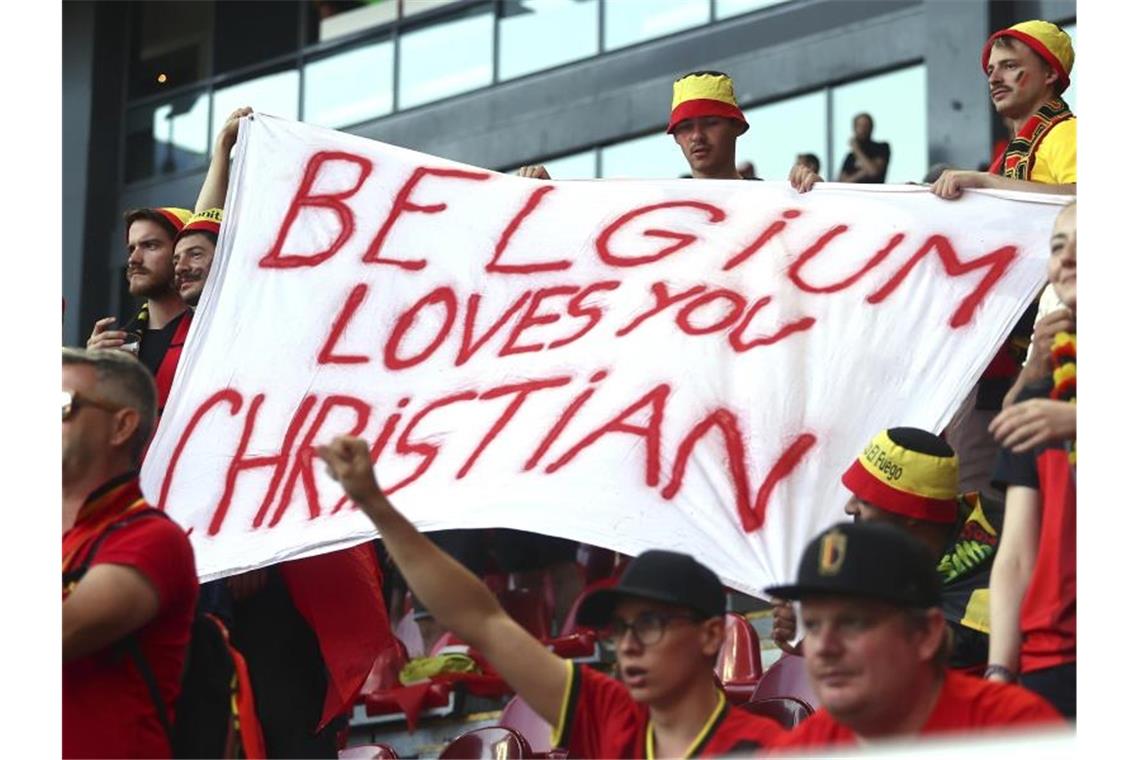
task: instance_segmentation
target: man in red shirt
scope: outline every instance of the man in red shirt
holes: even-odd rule
[[[822,708],[786,735],[780,747],[804,747],[849,744],[912,736],[1030,725],[1064,724],[1048,702],[1017,686],[993,683],[946,669],[950,640],[940,602],[942,583],[925,546],[899,528],[885,522],[858,522],[835,525],[810,542],[800,561],[796,584],[766,588],[767,594],[800,601],[807,671]]]
[[[571,757],[708,757],[769,747],[784,732],[776,722],[730,707],[715,680],[714,665],[724,638],[725,594],[715,574],[689,556],[667,551],[647,551],[632,561],[615,587],[595,592],[583,602],[579,618],[590,624],[609,623],[610,639],[615,645],[622,683],[558,657],[511,619],[482,582],[441,550],[396,510],[377,486],[367,443],[359,438],[340,437],[317,451],[346,492],[375,523],[389,552],[416,595],[443,625],[474,647],[540,716],[555,726],[554,743],[566,747]]]
[[[147,370],[131,355],[111,350],[84,351],[64,348],[63,353],[63,440],[62,473],[63,506],[62,699],[64,757],[170,757],[168,727],[173,721],[173,706],[179,691],[198,587],[192,548],[182,528],[146,504],[139,489],[137,468],[155,421],[156,387]],[[145,669],[151,676],[150,682],[140,673]]]

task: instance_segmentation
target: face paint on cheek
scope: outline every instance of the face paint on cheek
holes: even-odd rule
[[[1024,78],[1025,74],[1025,70],[1018,70],[1014,77],[1014,84],[1019,85],[1021,84]]]

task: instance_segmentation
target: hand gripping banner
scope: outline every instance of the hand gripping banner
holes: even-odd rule
[[[801,196],[783,182],[671,180],[542,181],[511,176],[304,124],[257,114],[242,124],[215,262],[191,328],[164,415],[142,471],[145,495],[188,528],[204,580],[352,545],[375,536],[373,528],[314,459],[312,447],[346,432],[369,440],[379,480],[395,505],[422,529],[510,527],[580,540],[632,554],[654,546],[690,552],[712,567],[728,585],[750,593],[793,576],[798,553],[814,533],[843,516],[841,474],[875,432],[901,424],[941,431],[1044,281],[1050,226],[1064,198],[973,191],[950,203],[917,186],[822,185]]]

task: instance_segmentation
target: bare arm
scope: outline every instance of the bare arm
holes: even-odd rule
[[[963,190],[969,188],[1007,190],[1063,195],[1075,195],[1077,191],[1076,183],[1057,185],[1009,178],[984,172],[959,170],[946,170],[931,187],[931,191],[942,198],[953,200],[961,196]]]
[[[1036,489],[1020,486],[1012,486],[1007,489],[1003,529],[991,574],[989,594],[990,619],[989,664],[1002,665],[1014,673],[1018,672],[1021,637],[1020,624],[1021,604],[1036,562],[1040,528],[1040,494]]]
[[[196,202],[194,211],[199,212],[214,208],[223,208],[228,187],[230,167],[230,153],[236,141],[240,119],[252,113],[252,107],[242,107],[231,113],[217,137],[207,174]]]
[[[367,443],[361,439],[341,436],[326,446],[318,446],[318,453],[355,503],[370,517],[380,532],[386,548],[415,594],[442,624],[479,650],[493,666],[536,712],[554,726],[559,722],[562,698],[567,678],[566,664],[507,615],[494,596],[480,580],[436,546],[393,507],[376,483]]]
[[[152,584],[141,572],[129,566],[112,564],[99,564],[90,569],[63,603],[62,612],[62,649],[64,662],[88,655],[112,644],[145,625],[157,615],[159,608],[159,596]]]

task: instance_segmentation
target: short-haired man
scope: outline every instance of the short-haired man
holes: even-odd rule
[[[857,522],[888,522],[897,525],[926,546],[942,580],[942,610],[953,633],[953,646],[947,665],[981,674],[988,658],[989,612],[988,585],[1001,527],[1002,506],[974,492],[958,494],[958,460],[952,448],[935,434],[917,428],[897,427],[878,432],[842,476],[843,485],[852,493],[844,509]],[[789,644],[796,636],[795,613],[787,603],[777,602],[774,609],[773,640],[787,652],[801,653]]]
[[[685,554],[649,550],[633,560],[613,589],[594,592],[584,600],[579,619],[590,624],[608,624],[623,683],[557,657],[508,616],[485,585],[421,533],[394,508],[377,486],[366,441],[342,436],[317,450],[333,475],[378,528],[390,554],[416,595],[443,625],[477,649],[536,712],[555,727],[554,743],[567,749],[571,757],[707,757],[767,747],[783,732],[777,723],[730,706],[715,681],[714,666],[724,635],[725,594],[716,574]]]
[[[136,471],[155,420],[155,383],[144,367],[132,356],[119,351],[62,349],[63,419],[62,425],[63,561],[62,644],[63,672],[63,757],[170,757],[168,730],[180,685],[198,587],[193,552],[183,529],[144,502]],[[157,694],[152,694],[142,669],[149,669]]]
[[[839,181],[858,183],[884,183],[890,158],[890,145],[886,142],[876,142],[871,139],[873,128],[873,118],[867,113],[859,113],[853,119],[853,134],[849,141],[850,152],[846,155],[840,171]]]
[[[180,297],[186,305],[193,307],[197,306],[212,265],[222,218],[222,210],[218,208],[211,208],[194,214],[176,238],[173,258],[176,289]]]
[[[948,170],[930,187],[936,195],[948,199],[958,198],[965,188],[988,188],[1059,194],[1075,194],[1077,178],[1076,157],[1076,118],[1060,96],[1067,87],[1074,60],[1071,38],[1061,29],[1048,21],[1032,20],[996,32],[987,40],[982,53],[982,68],[987,77],[992,101],[997,115],[1010,122],[1013,136],[1003,154],[996,159],[988,172]]]
[[[671,113],[666,129],[680,148],[691,170],[693,179],[745,179],[736,164],[736,140],[750,127],[737,102],[731,77],[720,71],[694,71],[686,74],[674,81]],[[552,179],[543,165],[522,166],[517,172],[521,176],[542,179]]]
[[[948,633],[940,604],[941,582],[926,547],[893,524],[860,522],[835,525],[815,538],[802,553],[795,584],[767,588],[766,593],[800,602],[807,673],[822,707],[783,738],[780,747],[815,747],[965,731],[1064,724],[1047,701],[1017,686],[991,682],[946,669]]]
[[[139,359],[155,378],[157,386],[159,415],[164,408],[189,324],[187,310],[174,287],[173,246],[176,237],[192,214],[186,209],[170,207],[134,209],[125,215],[128,256],[126,274],[130,295],[146,299],[136,317],[120,329],[112,329],[116,317],[105,317],[96,322],[85,346],[89,349],[125,348],[137,354]]]

